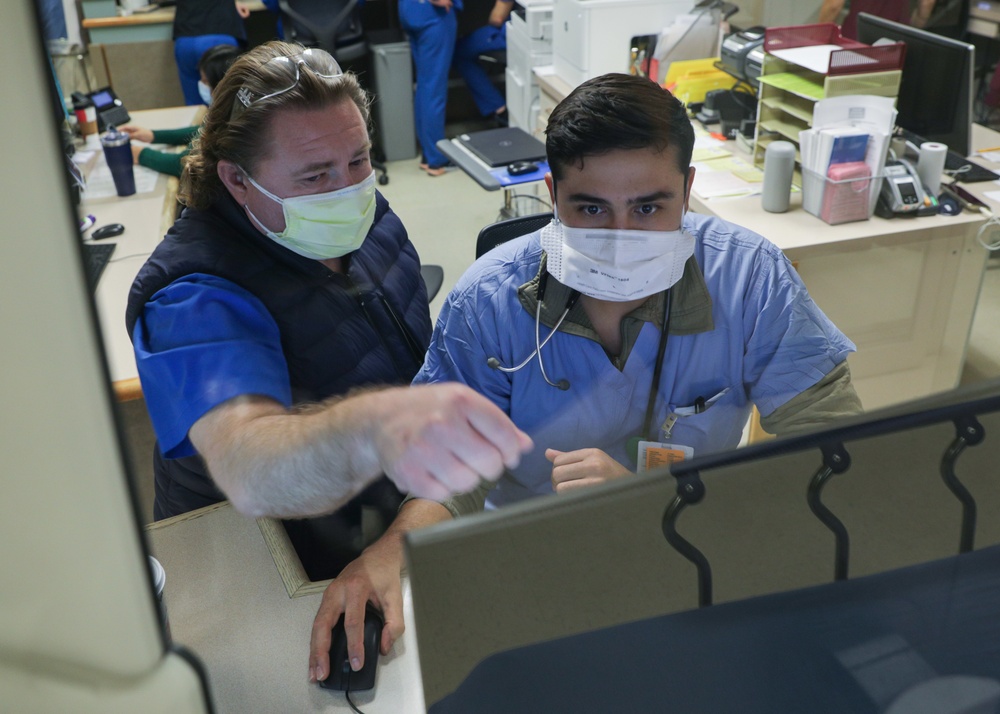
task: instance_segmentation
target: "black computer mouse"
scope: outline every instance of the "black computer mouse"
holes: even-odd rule
[[[354,691],[369,690],[374,687],[382,631],[384,623],[381,613],[369,604],[366,608],[363,640],[364,644],[364,665],[360,671],[354,672],[351,668],[348,653],[347,639],[343,614],[332,630],[330,652],[330,672],[326,680],[320,682],[320,687],[341,691]]]
[[[529,161],[517,161],[508,165],[507,170],[509,175],[516,176],[533,172],[537,170],[538,168],[537,164]]]
[[[114,237],[120,235],[124,232],[125,228],[121,223],[111,223],[96,229],[91,233],[90,238],[93,240],[99,240]]]

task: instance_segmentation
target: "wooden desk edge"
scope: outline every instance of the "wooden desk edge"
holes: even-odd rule
[[[169,177],[161,213],[160,232],[164,236],[175,221],[177,205],[176,199],[179,182],[176,177]],[[115,381],[113,385],[115,396],[118,402],[125,402],[137,400],[143,397],[141,384],[138,376]]]
[[[98,29],[172,23],[174,19],[174,11],[171,9],[132,14],[127,16],[114,16],[83,19],[81,25],[87,29]]]

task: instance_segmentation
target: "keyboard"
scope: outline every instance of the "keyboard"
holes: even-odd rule
[[[88,276],[91,292],[95,292],[101,276],[109,261],[116,247],[116,243],[84,243],[83,245],[86,270]]]
[[[963,183],[973,183],[1000,179],[1000,175],[971,161],[966,157],[956,152],[949,150],[946,157],[944,172],[951,177]],[[905,129],[898,129],[899,133],[913,146],[918,147],[927,140],[915,133]]]
[[[949,151],[946,157],[945,166],[945,172],[960,182],[969,183],[988,181],[999,179],[1000,175],[973,162],[953,151]]]

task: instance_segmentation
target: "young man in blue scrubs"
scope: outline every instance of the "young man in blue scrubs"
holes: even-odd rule
[[[576,88],[550,115],[545,146],[552,173],[547,179],[557,216],[540,231],[505,244],[485,255],[460,279],[440,313],[427,356],[414,384],[460,381],[486,396],[532,438],[536,447],[491,488],[441,502],[414,499],[404,504],[391,528],[329,586],[315,621],[310,665],[312,677],[324,678],[330,627],[344,610],[352,657],[362,658],[361,629],[366,599],[384,610],[383,653],[403,631],[399,574],[403,563],[402,536],[406,531],[467,513],[625,477],[637,471],[644,453],[700,455],[737,446],[753,404],[759,408],[764,428],[779,435],[812,428],[861,411],[845,358],[855,347],[821,312],[781,251],[761,236],[718,219],[686,212],[695,171],[689,166],[695,137],[684,107],[672,95],[647,79],[616,74],[595,78]]]

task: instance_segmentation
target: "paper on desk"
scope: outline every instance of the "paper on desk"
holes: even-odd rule
[[[692,162],[700,162],[732,155],[727,141],[719,139],[713,136],[701,126],[696,124],[695,127],[695,139],[692,157]]]
[[[116,197],[117,193],[110,170],[106,164],[102,163],[93,169],[87,178],[83,194],[86,199],[91,200]],[[151,192],[155,190],[157,180],[160,174],[151,169],[139,165],[133,167],[137,194]]]
[[[77,151],[73,154],[72,159],[77,165],[84,166],[90,162],[96,155],[97,151],[90,151],[85,150],[81,151]]]
[[[993,201],[1000,203],[1000,190],[996,191],[987,191],[983,192],[983,196]]]
[[[731,155],[730,151],[723,147],[702,147],[700,148],[696,146],[692,153],[692,162],[701,162],[713,159],[726,157]]]
[[[693,163],[696,168],[696,180],[692,189],[700,198],[707,199],[734,196],[745,196],[760,193],[763,172],[741,159],[736,157],[722,157]]]
[[[1000,162],[1000,150],[992,150],[990,151],[980,151],[976,152],[976,156],[979,158],[985,159],[992,162]]]

